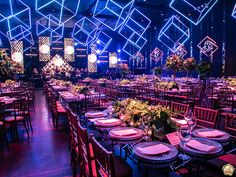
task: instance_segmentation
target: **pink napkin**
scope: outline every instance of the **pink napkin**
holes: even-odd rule
[[[202,137],[206,137],[210,138],[221,137],[225,135],[225,133],[217,130],[211,130],[207,131],[199,131],[197,134]]]
[[[115,135],[120,136],[130,136],[138,134],[136,133],[138,132],[132,129],[128,129],[126,130],[120,130],[112,131]]]
[[[173,121],[180,125],[187,125],[187,121],[183,119],[170,118],[173,120]]]
[[[217,147],[215,146],[207,145],[200,142],[196,140],[190,140],[186,145],[191,148],[197,150],[205,152],[210,152],[216,150]]]
[[[88,112],[84,115],[87,117],[93,117],[104,116],[104,113],[102,112]]]
[[[97,120],[98,123],[107,124],[115,123],[119,121],[119,119],[103,119],[101,120]]]
[[[169,152],[170,150],[170,148],[162,144],[159,144],[150,146],[146,147],[142,147],[144,148],[139,147],[137,148],[139,152],[140,151],[142,154],[149,155],[157,155]]]

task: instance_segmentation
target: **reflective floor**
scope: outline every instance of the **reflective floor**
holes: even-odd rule
[[[36,91],[35,111],[31,115],[34,133],[30,133],[30,137],[28,142],[27,135],[20,125],[19,136],[19,143],[10,142],[9,150],[7,150],[7,147],[1,147],[0,154],[0,176],[3,177],[32,177],[30,176],[39,177],[57,177],[62,177],[71,176],[70,159],[67,143],[67,139],[65,131],[63,130],[58,131],[53,127],[50,114],[48,111],[46,101],[42,91]]]

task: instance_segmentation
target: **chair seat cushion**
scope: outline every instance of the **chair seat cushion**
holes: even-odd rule
[[[1,122],[0,120],[0,126],[4,125],[3,124],[2,120]]]
[[[4,120],[7,122],[21,121],[25,119],[24,118],[23,116],[16,116],[16,120],[14,116],[8,116],[7,118],[6,116]]]
[[[5,109],[4,112],[9,113],[14,112],[14,109],[12,108],[10,109]]]
[[[225,154],[227,155],[223,155],[219,157],[212,159],[208,161],[211,165],[221,168],[226,164],[230,164],[234,166],[236,166],[236,154]]]
[[[66,113],[66,110],[62,107],[57,107],[58,114],[59,113]]]

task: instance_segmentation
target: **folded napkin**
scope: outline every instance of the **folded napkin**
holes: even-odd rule
[[[202,137],[213,138],[221,137],[225,135],[225,133],[217,130],[211,130],[207,131],[201,131],[197,132],[198,135]]]
[[[98,123],[107,124],[115,123],[119,121],[118,119],[103,119],[101,120],[97,120]]]
[[[102,112],[88,112],[84,115],[87,117],[93,117],[104,116],[104,113]]]
[[[170,118],[173,120],[173,121],[180,125],[187,125],[187,121],[183,119]]]
[[[158,145],[153,145],[146,147],[142,147],[144,148],[139,147],[137,148],[139,152],[143,153],[141,154],[150,155],[158,155],[169,152],[170,150],[170,148],[162,144],[156,144]]]
[[[132,129],[128,129],[126,130],[119,130],[113,131],[114,134],[118,136],[127,136],[136,135],[137,133],[138,132]]]
[[[211,152],[215,150],[216,150],[217,147],[215,146],[207,145],[200,142],[196,140],[190,140],[186,145],[191,148],[197,150],[204,152]]]

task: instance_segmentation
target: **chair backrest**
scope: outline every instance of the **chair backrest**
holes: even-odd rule
[[[172,101],[171,104],[171,111],[178,116],[184,117],[184,114],[189,111],[189,104],[186,104]]]
[[[77,117],[68,106],[67,109],[67,114],[69,125],[70,130],[69,135],[70,147],[73,148],[78,147],[78,131],[77,133],[78,128],[78,124]]]
[[[225,125],[225,130],[230,134],[232,138],[236,139],[236,114],[227,114]]]
[[[207,108],[199,107],[195,107],[194,110],[194,115],[196,119],[197,122],[196,123],[197,127],[216,128],[218,112],[218,110],[215,110]]]
[[[78,127],[77,131],[78,135],[78,140],[79,150],[81,158],[80,168],[81,172],[81,176],[84,176],[91,177],[93,173],[92,165],[92,161],[90,149],[89,144],[89,140],[86,128],[83,128],[80,123],[78,123]]]
[[[113,159],[113,153],[108,151],[93,137],[91,137],[91,141],[94,152],[96,168],[96,171],[99,177],[100,176],[105,177],[105,176],[110,177],[114,177],[115,175]]]
[[[163,100],[158,98],[155,98],[155,100],[156,104],[160,104],[162,106],[167,107],[168,105],[168,101],[167,100]]]

